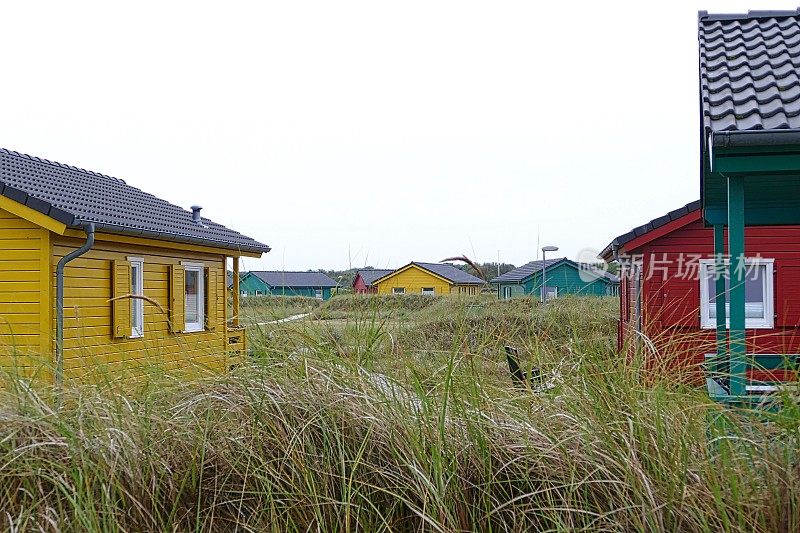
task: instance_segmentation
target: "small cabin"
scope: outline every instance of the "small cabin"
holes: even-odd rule
[[[328,300],[332,294],[332,289],[338,286],[337,282],[322,272],[309,271],[303,272],[279,271],[250,271],[242,276],[239,285],[240,293],[242,297],[267,295],[280,296],[297,296]]]
[[[377,279],[372,283],[376,286],[378,295],[394,295],[413,294],[433,296],[458,294],[465,295],[477,295],[485,284],[483,280],[451,265],[446,263],[412,262]]]
[[[356,275],[352,284],[353,290],[355,294],[377,294],[377,287],[374,283],[374,281],[395,271],[394,270],[388,269],[362,269],[357,271]]]
[[[495,278],[489,282],[498,286],[498,298],[507,299],[532,296],[541,300],[546,294],[547,300],[567,295],[616,296],[619,283],[618,277],[592,265],[579,263],[563,257],[551,259],[533,261]]]
[[[608,261],[617,260],[621,265],[620,304],[618,339],[619,349],[651,343],[662,356],[678,354],[681,360],[666,362],[685,366],[702,363],[706,354],[715,352],[716,332],[716,278],[714,274],[714,228],[704,224],[701,204],[698,200],[650,221],[614,239],[600,254]],[[800,226],[750,226],[745,229],[746,255],[745,282],[746,342],[750,353],[788,353],[800,350]],[[725,278],[726,310],[729,310],[729,280]]]
[[[186,210],[110,176],[6,150],[0,148],[0,366],[58,382],[66,378],[131,376],[152,368],[163,370],[185,369],[192,366],[221,370],[239,361],[246,352],[245,332],[239,325],[237,293],[228,307],[225,288],[226,264],[232,260],[234,279],[238,276],[238,258],[243,256],[257,258],[270,250],[268,246],[202,216],[199,207]]]

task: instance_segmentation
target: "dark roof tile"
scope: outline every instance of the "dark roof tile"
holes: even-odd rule
[[[800,66],[800,11],[751,11],[747,14],[711,15],[700,11],[698,18],[698,36],[700,51],[700,75],[702,119],[705,128],[712,131],[725,131],[800,128],[800,104],[795,104],[800,98],[800,80],[797,71]]]
[[[367,287],[371,287],[373,285],[374,281],[387,275],[395,271],[392,269],[363,269],[357,271],[357,275],[360,275],[362,279]]]
[[[201,219],[202,224],[193,223],[191,212],[128,185],[122,180],[94,172],[37,158],[0,148],[0,194],[72,227],[76,227],[84,223],[94,223],[98,230],[209,246],[226,249],[251,252],[269,252],[269,247],[237,232],[205,218]]]
[[[332,288],[337,286],[336,282],[324,273],[312,271],[251,271],[247,273],[257,277],[271,287],[322,288]]]
[[[490,283],[519,283],[537,273],[541,272],[545,263],[547,269],[554,267],[561,263],[567,263],[577,269],[589,271],[597,278],[603,278],[607,281],[613,283],[620,282],[618,277],[604,270],[598,268],[592,265],[578,263],[565,257],[549,259],[545,261],[539,260],[532,261],[513,270],[492,279]]]
[[[614,246],[622,246],[638,237],[656,229],[670,222],[678,219],[688,214],[701,208],[701,200],[696,200],[663,216],[654,219],[649,222],[613,239],[600,254],[601,258],[609,254]]]

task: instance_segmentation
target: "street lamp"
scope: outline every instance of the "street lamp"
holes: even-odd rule
[[[541,298],[542,306],[546,305],[546,252],[554,252],[560,249],[556,246],[549,245],[541,248],[543,264],[542,265],[542,275]]]

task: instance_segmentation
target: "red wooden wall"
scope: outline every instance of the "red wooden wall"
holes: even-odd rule
[[[702,362],[704,354],[715,351],[715,330],[700,328],[700,293],[699,266],[696,274],[684,277],[687,256],[696,262],[697,258],[713,259],[713,228],[703,227],[698,211],[694,221],[648,242],[646,236],[638,238],[630,244],[643,243],[639,248],[625,250],[628,254],[641,255],[643,267],[643,332],[657,345],[659,354],[666,358],[673,356],[678,359],[663,363],[687,365]],[[747,257],[774,258],[774,298],[775,328],[747,330],[748,351],[752,353],[798,353],[800,349],[800,254],[800,226],[765,226],[746,228],[745,248]],[[635,296],[630,271],[625,271],[621,280],[620,295],[620,344],[632,342],[633,310]]]

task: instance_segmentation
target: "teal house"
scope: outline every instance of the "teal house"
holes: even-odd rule
[[[291,296],[301,296],[326,300],[330,298],[332,289],[337,287],[337,282],[321,272],[308,271],[304,272],[276,271],[249,271],[240,278],[239,289],[241,297],[268,295]]]
[[[498,286],[498,298],[507,299],[530,296],[542,299],[542,286],[543,270],[545,277],[547,299],[557,298],[568,294],[577,295],[610,296],[618,295],[619,278],[592,265],[578,263],[566,258],[557,258],[544,261],[533,261],[493,279],[489,282]]]

